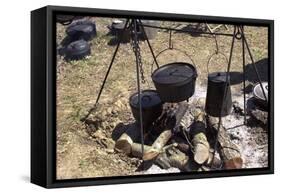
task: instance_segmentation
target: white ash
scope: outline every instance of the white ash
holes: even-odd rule
[[[168,169],[162,169],[156,165],[152,165],[148,170],[140,172],[142,173],[140,174],[159,174],[174,173],[178,173],[181,171],[177,168],[174,168],[172,167]]]
[[[255,140],[256,136],[255,129],[244,125],[244,117],[236,114],[232,113],[224,118],[223,119],[223,124],[227,130],[227,133],[233,138],[233,142],[238,145],[240,150],[243,161],[243,168],[251,168],[268,167],[268,149],[267,140],[264,140],[264,145],[258,145]],[[198,98],[206,97],[206,88],[198,86],[195,91],[196,91],[192,99],[191,103]],[[244,100],[243,93],[239,94],[232,94],[232,101],[237,103],[243,110],[244,104]],[[246,99],[253,97],[247,94]]]
[[[238,147],[240,150],[243,161],[243,168],[259,168],[268,166],[268,149],[267,140],[264,140],[264,145],[258,145],[255,140],[256,136],[255,129],[244,125],[244,116],[238,115],[232,112],[231,114],[222,119],[223,124],[227,131],[227,132],[231,137],[233,141]],[[143,174],[148,174],[171,173],[176,173],[181,171],[176,168],[162,169],[156,165],[152,165],[148,170],[140,172]],[[191,104],[196,103],[199,98],[206,98],[206,94],[207,88],[197,85],[195,91],[194,95],[190,98],[189,103]],[[239,94],[232,94],[232,100],[235,104],[243,109],[244,103],[243,93]],[[185,114],[186,118],[190,119],[191,118],[190,114],[187,118],[186,114],[187,115],[191,113],[188,110]],[[250,95],[246,95],[246,100],[253,96]]]

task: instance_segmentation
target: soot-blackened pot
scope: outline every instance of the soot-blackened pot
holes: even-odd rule
[[[110,27],[111,33],[111,34],[117,36],[115,37],[123,43],[127,43],[130,42],[131,38],[130,28],[129,30],[128,26],[126,29],[124,29],[126,21],[124,20],[117,20],[113,21]]]
[[[152,124],[161,114],[163,109],[162,106],[162,102],[158,94],[155,90],[145,90],[141,92],[142,112],[142,116],[143,124],[144,128],[146,128]],[[140,120],[139,104],[138,93],[135,93],[130,97],[129,102],[132,112],[133,115],[137,122],[141,121]]]
[[[73,40],[76,40],[83,39],[87,41],[88,41],[94,38],[97,34],[96,29],[96,25],[94,21],[86,20],[78,20],[69,25],[68,28],[66,30],[67,35]]]
[[[71,43],[66,47],[65,52],[65,59],[68,60],[78,60],[84,58],[86,56],[91,54],[91,49],[89,44],[84,40],[78,40]]]
[[[194,66],[188,63],[180,62],[175,62],[177,63],[173,63],[167,64],[154,71],[152,75],[152,79],[156,88],[157,92],[158,92],[160,97],[163,102],[180,102],[186,100],[188,100],[194,93],[195,89],[195,85],[197,76],[197,72]]]
[[[148,27],[144,26],[144,30],[148,39],[154,39],[156,37],[158,30],[157,28]],[[150,20],[141,20],[142,24],[145,25],[159,27],[160,25],[160,21]],[[140,34],[140,38],[141,40],[145,40],[145,35],[143,31],[143,28],[140,26],[138,26]],[[139,22],[138,23],[139,25]]]
[[[218,117],[221,115],[223,117],[229,115],[231,111],[232,105],[232,101],[230,83],[230,78],[229,76],[227,80],[227,74],[224,72],[213,72],[215,73],[210,73],[208,76],[208,82],[207,93],[205,109],[207,114],[211,116]],[[224,96],[225,94],[225,98],[224,100]]]
[[[57,22],[63,25],[67,25],[71,24],[75,17],[76,16],[70,15],[57,15],[56,20]]]

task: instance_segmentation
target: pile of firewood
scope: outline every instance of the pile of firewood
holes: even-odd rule
[[[172,167],[178,168],[182,171],[206,171],[218,169],[236,169],[241,168],[243,163],[239,149],[231,140],[222,123],[218,131],[218,118],[207,116],[204,111],[205,99],[201,98],[193,102],[169,103],[164,105],[164,109],[162,114],[149,129],[145,129],[144,143],[143,147],[140,140],[140,131],[137,123],[128,128],[119,138],[115,143],[115,150],[119,152],[123,152],[130,156],[140,158],[146,163],[155,164],[164,169]]]

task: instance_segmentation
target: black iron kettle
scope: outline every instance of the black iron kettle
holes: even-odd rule
[[[205,109],[206,113],[210,115],[211,116],[217,117],[221,116],[222,117],[226,116],[230,114],[232,105],[232,101],[230,83],[230,77],[229,75],[228,77],[226,72],[216,72],[212,73],[208,73],[208,82],[207,93]]]

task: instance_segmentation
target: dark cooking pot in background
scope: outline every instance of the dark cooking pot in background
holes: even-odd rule
[[[155,90],[145,90],[141,92],[142,111],[142,115],[143,125],[145,129],[149,126],[161,115],[162,111],[162,104],[163,104],[158,94]],[[133,115],[137,122],[141,121],[140,120],[139,104],[138,93],[135,93],[130,97],[129,102],[132,112]]]
[[[91,52],[90,45],[84,40],[78,40],[71,43],[66,47],[65,52],[65,59],[68,60],[78,60],[84,58],[86,56],[91,54]]]
[[[72,24],[72,22],[75,17],[76,16],[70,15],[57,15],[56,17],[56,21],[61,24],[64,25],[69,25],[71,22]]]
[[[167,64],[163,66],[162,66],[153,72],[152,77],[153,82],[160,97],[163,102],[180,102],[186,100],[188,100],[194,93],[196,80],[197,76],[197,72],[194,66],[188,63],[180,62],[176,62],[174,63]]]
[[[268,107],[268,83],[266,82],[262,82],[262,86],[264,90],[265,94],[265,98],[262,90],[262,89],[259,83],[254,86],[253,91],[253,95],[255,100],[255,104],[259,106],[264,109],[267,109]]]
[[[122,29],[123,30],[125,26],[126,20],[114,20],[109,28],[111,32],[111,34],[117,36],[115,37],[123,43],[127,43],[130,42],[131,36],[130,31],[128,27],[123,31],[123,35],[122,33]]]
[[[96,31],[96,25],[94,21],[86,20],[77,20],[67,27],[66,31],[67,35],[71,37],[72,40],[76,40],[83,39],[87,41],[91,40],[92,38],[96,36],[97,32]]]
[[[154,39],[156,37],[158,30],[157,28],[145,27],[144,25],[144,30],[146,34],[148,39]],[[160,21],[150,20],[141,20],[142,24],[145,25],[154,26],[159,27],[160,25]],[[143,31],[141,26],[138,26],[140,33],[140,39],[143,40],[145,39],[145,35]]]
[[[215,73],[210,73],[208,76],[208,82],[207,93],[205,109],[210,116],[219,117],[221,113],[222,118],[223,116],[227,116],[231,111],[232,103],[231,91],[230,84],[230,75],[226,81],[226,73],[224,72],[213,72]],[[225,100],[223,100],[225,90],[227,90]]]

